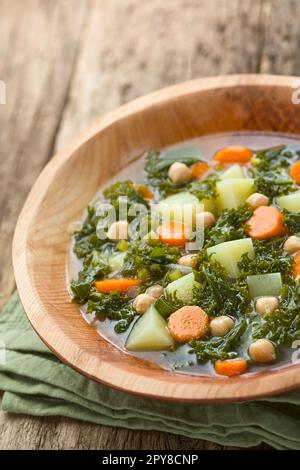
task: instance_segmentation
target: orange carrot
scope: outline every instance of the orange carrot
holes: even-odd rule
[[[196,180],[200,178],[208,171],[209,167],[208,163],[204,162],[200,162],[193,164],[191,168],[192,174],[192,179],[194,179]]]
[[[297,161],[291,166],[290,171],[290,175],[293,180],[298,184],[300,184],[300,161]]]
[[[122,293],[126,292],[129,288],[135,287],[140,285],[141,281],[137,279],[121,279],[113,278],[111,279],[107,279],[96,281],[95,282],[95,286],[97,290],[101,293],[105,294],[110,293],[114,291],[118,291]]]
[[[300,275],[300,252],[299,252],[294,256],[294,260],[293,273],[294,277],[296,277]]]
[[[240,375],[246,372],[247,370],[248,365],[246,360],[241,358],[236,358],[238,359],[217,360],[215,364],[215,370],[217,374],[228,376],[235,376]]]
[[[203,338],[206,334],[208,326],[209,321],[208,316],[204,310],[197,306],[184,306],[170,315],[168,322],[168,327],[173,338],[180,343],[184,343],[190,341],[188,340]]]
[[[187,229],[183,224],[177,223],[171,223],[169,224],[163,224],[158,227],[157,232],[160,240],[164,243],[173,246],[183,246],[188,239],[188,233]]]
[[[277,208],[273,207],[265,206],[261,206],[254,211],[253,216],[245,223],[249,226],[247,231],[250,237],[255,239],[262,240],[277,236],[283,235],[285,233],[285,229],[283,223],[283,219],[282,215]]]
[[[253,155],[253,152],[249,149],[245,147],[236,145],[234,145],[222,149],[217,152],[214,156],[214,160],[218,161],[218,162],[223,164],[236,163],[245,163],[249,162],[249,161]]]
[[[143,198],[148,199],[153,199],[153,192],[147,186],[143,185],[136,185],[135,188],[142,196]]]

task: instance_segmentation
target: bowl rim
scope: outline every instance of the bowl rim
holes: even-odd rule
[[[144,110],[154,105],[164,103],[177,97],[182,97],[191,93],[221,88],[229,88],[237,86],[260,86],[293,87],[295,80],[300,80],[297,76],[245,74],[236,74],[197,79],[170,86],[140,97],[121,106],[99,118],[85,130],[81,132],[66,144],[48,163],[41,172],[28,195],[18,218],[13,239],[13,266],[17,287],[21,301],[29,321],[36,332],[49,349],[63,362],[90,379],[121,391],[150,398],[172,401],[191,402],[203,402],[210,403],[240,401],[274,395],[292,390],[300,386],[300,374],[296,375],[300,370],[300,364],[293,364],[286,367],[261,373],[230,378],[202,377],[188,375],[188,383],[184,384],[182,379],[184,375],[166,371],[166,380],[159,380],[146,375],[141,376],[124,368],[101,361],[96,375],[84,366],[80,357],[75,357],[65,346],[63,355],[52,342],[48,342],[46,338],[49,327],[47,316],[44,316],[46,309],[30,279],[26,251],[28,228],[45,196],[49,183],[55,176],[55,172],[71,158],[74,151],[78,149],[94,136],[117,121]],[[60,336],[72,349],[77,344],[55,324],[55,334]],[[254,381],[258,382],[256,387],[251,386],[251,394],[247,387]],[[281,381],[277,381],[280,372]],[[180,381],[176,382],[176,377],[180,377]]]

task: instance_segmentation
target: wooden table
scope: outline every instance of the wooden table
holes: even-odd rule
[[[0,105],[0,189],[0,244],[1,252],[0,275],[0,307],[2,307],[15,288],[10,252],[11,241],[16,220],[27,193],[42,168],[58,148],[77,131],[83,128],[95,117],[133,98],[164,86],[202,76],[249,72],[257,73],[300,74],[300,34],[298,24],[300,4],[294,0],[137,0],[0,0],[0,80],[6,81],[7,105]],[[158,432],[133,431],[97,426],[60,418],[45,419],[22,416],[11,416],[0,412],[0,449],[222,449],[222,447],[208,442],[178,437]]]

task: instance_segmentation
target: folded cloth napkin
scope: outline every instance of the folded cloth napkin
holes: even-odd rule
[[[16,292],[6,306],[0,317],[0,389],[4,391],[2,406],[5,411],[41,416],[60,415],[104,425],[115,426],[132,429],[155,430],[163,431],[198,439],[202,439],[229,446],[248,447],[257,445],[264,442],[278,449],[300,449],[300,391],[262,400],[232,404],[175,404],[152,399],[140,398],[116,391],[89,380],[60,362],[44,345],[33,330],[28,322]]]

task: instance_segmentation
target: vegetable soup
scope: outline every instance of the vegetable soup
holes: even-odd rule
[[[284,134],[248,132],[244,133],[210,135],[161,150],[151,150],[119,173],[100,191],[87,209],[81,222],[74,225],[70,255],[70,291],[73,302],[77,302],[85,319],[118,348],[170,370],[191,374],[232,376],[290,365],[296,342],[300,337],[300,143],[294,136]]]

